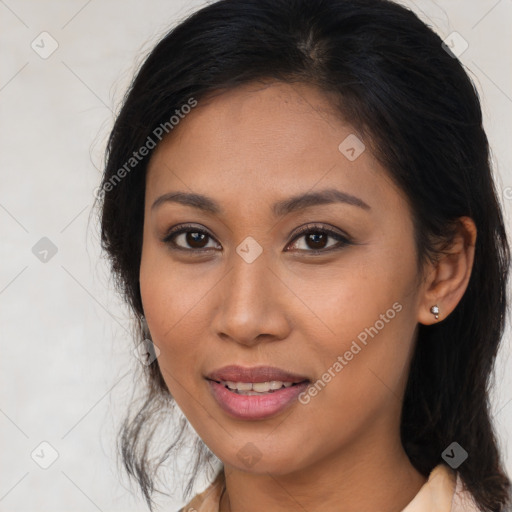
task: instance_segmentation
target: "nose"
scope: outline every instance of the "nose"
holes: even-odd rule
[[[217,304],[212,325],[216,336],[233,341],[246,346],[253,346],[265,340],[269,341],[283,339],[289,335],[290,324],[286,302],[290,304],[290,292],[275,271],[270,267],[264,252],[257,259],[249,263],[235,253],[230,270],[216,289],[216,295],[215,300]]]

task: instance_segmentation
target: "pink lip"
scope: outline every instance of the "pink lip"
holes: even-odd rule
[[[309,381],[271,392],[259,395],[242,395],[227,389],[223,384],[207,379],[212,393],[214,397],[224,411],[237,419],[252,420],[256,420],[263,419],[276,414],[286,408],[296,399],[299,394],[307,389]],[[280,379],[270,379],[273,380],[282,380]]]
[[[247,382],[255,383],[275,381],[298,383],[308,379],[307,377],[285,371],[279,368],[266,366],[248,367],[244,367],[236,365],[229,365],[216,370],[207,375],[208,379],[216,381]]]

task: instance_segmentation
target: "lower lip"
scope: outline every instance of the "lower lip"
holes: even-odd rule
[[[238,394],[227,389],[224,385],[208,379],[210,388],[214,397],[225,412],[238,419],[251,420],[263,419],[279,413],[289,406],[300,394],[307,389],[309,382],[305,382],[271,392],[259,395],[246,395]]]

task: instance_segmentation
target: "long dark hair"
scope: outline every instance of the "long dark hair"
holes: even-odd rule
[[[504,511],[510,503],[510,482],[504,470],[491,417],[489,394],[493,367],[504,329],[507,304],[506,288],[511,256],[490,164],[488,141],[482,125],[482,115],[477,91],[458,59],[442,44],[442,40],[411,11],[388,0],[219,0],[195,12],[171,30],[150,53],[131,84],[109,138],[103,180],[97,197],[101,212],[101,242],[110,259],[115,282],[137,319],[143,315],[139,284],[146,169],[152,150],[132,161],[134,151],[157,144],[163,128],[171,133],[171,117],[192,99],[200,104],[205,95],[261,79],[311,83],[330,95],[341,117],[354,127],[408,198],[413,214],[419,267],[439,255],[439,241],[450,243],[457,217],[470,216],[478,229],[473,269],[467,290],[453,313],[436,325],[420,325],[403,404],[400,438],[412,464],[425,476],[442,460],[442,452],[455,440],[470,454],[457,471],[483,511]],[[163,408],[171,412],[174,403],[156,363],[144,368],[147,379],[146,396],[134,415],[128,414],[119,435],[120,450],[126,470],[138,482],[151,509],[158,467],[171,455],[185,431],[184,419],[173,443],[159,459],[150,459],[148,448]],[[187,498],[193,486],[194,474],[215,457],[198,439],[195,469],[186,491]],[[146,337],[142,325],[137,324],[136,342]]]

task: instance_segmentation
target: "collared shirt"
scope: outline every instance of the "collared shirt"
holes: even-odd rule
[[[471,494],[463,488],[462,481],[458,473],[442,462],[432,470],[427,481],[408,505],[401,512],[480,512]],[[196,496],[178,512],[219,512],[219,502],[225,483],[223,470],[221,471],[210,485],[202,492]]]

